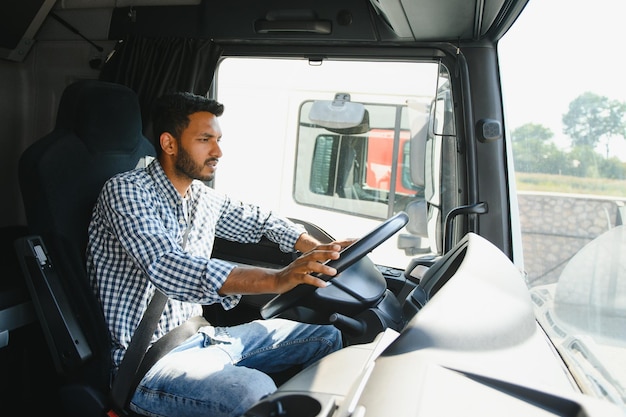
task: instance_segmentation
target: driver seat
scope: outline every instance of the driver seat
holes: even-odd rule
[[[110,408],[111,361],[109,332],[99,304],[90,287],[86,269],[87,232],[93,206],[105,181],[115,174],[146,164],[156,153],[152,144],[142,133],[142,123],[138,98],[132,90],[122,85],[94,80],[81,80],[67,86],[60,100],[55,128],[24,151],[18,164],[18,175],[30,235],[15,241],[15,247],[60,381],[57,395],[65,416],[102,417]]]

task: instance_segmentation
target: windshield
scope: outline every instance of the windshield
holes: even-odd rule
[[[425,173],[425,154],[434,155],[433,149],[440,140],[440,135],[433,135],[431,122],[437,95],[446,97],[445,71],[438,62],[346,61],[325,60],[321,63],[298,59],[227,58],[220,63],[217,75],[217,96],[227,110],[222,117],[224,160],[238,162],[221,164],[214,186],[243,201],[253,201],[289,217],[312,222],[334,238],[358,237],[399,211],[407,211],[411,219],[407,226],[372,252],[371,257],[379,265],[404,269],[415,255],[440,251],[440,236],[428,235],[429,218],[439,222],[438,188],[442,186],[437,177],[427,184]],[[258,179],[241,173],[241,166],[256,167],[264,163],[261,173],[274,187],[256,186]],[[256,137],[243,148],[237,145],[237,137]],[[441,99],[440,112],[447,115],[445,99]],[[430,213],[426,210],[426,198],[431,206]],[[246,115],[245,124],[239,119],[240,115]]]

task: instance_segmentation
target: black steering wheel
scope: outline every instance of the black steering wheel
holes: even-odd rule
[[[408,223],[408,215],[404,212],[400,212],[379,225],[373,230],[341,251],[339,259],[327,261],[326,264],[337,270],[337,275],[333,277],[321,274],[316,274],[316,276],[330,283],[326,288],[320,288],[304,284],[299,285],[287,292],[276,296],[262,307],[260,313],[264,319],[280,317],[309,323],[328,324],[330,315],[337,313],[352,315],[357,314],[379,300],[386,290],[386,283],[383,276],[370,259],[365,256],[392,236]]]

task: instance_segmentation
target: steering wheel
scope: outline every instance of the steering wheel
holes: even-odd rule
[[[372,305],[380,299],[386,290],[386,281],[380,272],[366,255],[392,236],[408,223],[408,215],[404,212],[400,212],[382,223],[370,232],[341,251],[339,259],[326,261],[326,264],[336,269],[338,274],[333,277],[322,274],[315,275],[329,283],[325,288],[319,288],[311,285],[301,284],[288,291],[273,298],[262,307],[260,313],[264,319],[279,317],[286,318],[308,323],[327,324],[331,315],[335,313],[350,315],[357,314]]]

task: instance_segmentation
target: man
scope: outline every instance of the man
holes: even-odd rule
[[[157,287],[169,297],[152,342],[192,317],[202,315],[202,304],[220,303],[225,309],[234,308],[242,294],[283,293],[302,283],[323,288],[326,283],[310,274],[317,273],[333,276],[337,271],[322,263],[339,257],[339,251],[351,241],[322,244],[305,232],[303,228],[258,207],[232,200],[202,183],[213,179],[222,152],[219,145],[222,135],[218,121],[224,107],[216,101],[188,93],[165,95],[157,101],[153,117],[153,129],[159,140],[156,159],[149,166],[117,175],[106,183],[95,206],[89,232],[87,260],[91,283],[102,306],[112,339],[112,357],[115,367],[119,366],[133,334]],[[197,333],[160,359],[144,376],[131,399],[130,408],[139,414],[165,416],[239,416],[258,400],[276,389],[275,382],[266,374],[283,370],[295,365],[307,366],[341,347],[341,335],[334,327],[299,323],[281,319],[255,321],[234,327],[202,326]],[[279,270],[239,266],[210,257],[215,236],[242,242],[258,242],[263,235],[277,243],[283,251],[299,251],[304,253],[289,265]]]

